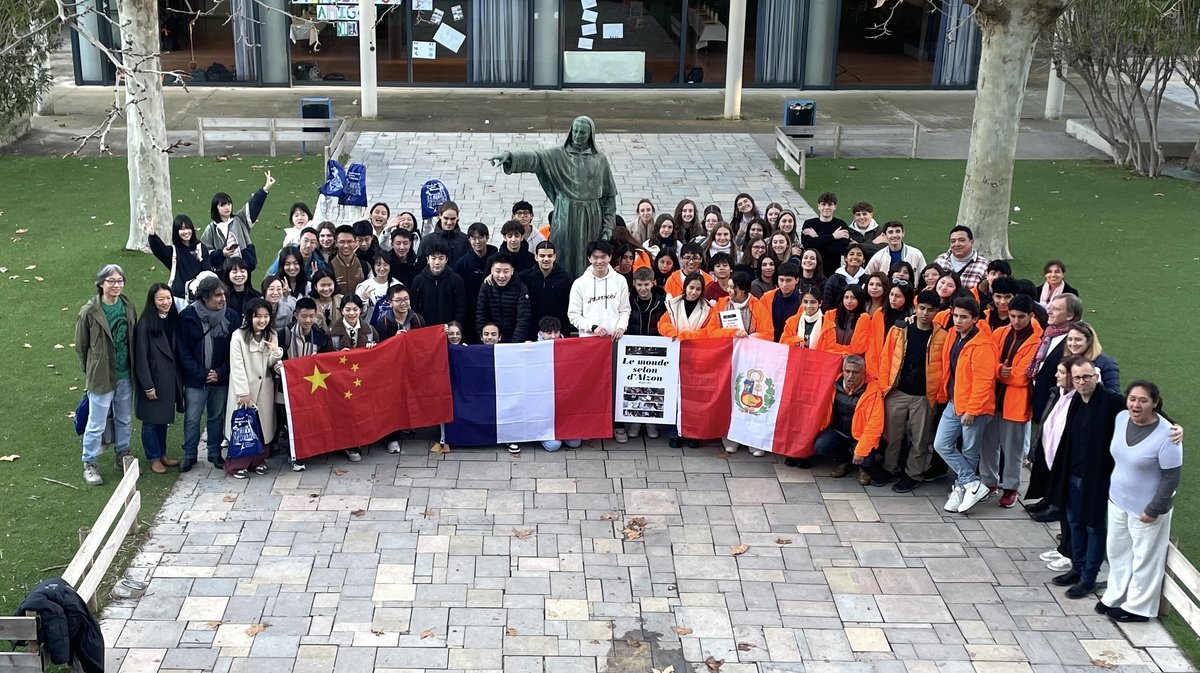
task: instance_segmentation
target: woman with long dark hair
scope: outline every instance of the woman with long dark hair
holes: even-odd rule
[[[225,463],[226,473],[238,479],[245,479],[251,469],[260,476],[268,473],[265,461],[275,434],[275,389],[274,380],[283,356],[276,332],[272,327],[273,317],[270,306],[264,298],[254,298],[247,303],[243,316],[242,326],[232,334],[230,341],[229,370],[229,388],[226,405],[225,434],[233,444],[235,429],[244,432],[246,428],[233,428],[232,421],[234,412],[238,409],[256,409],[262,434],[259,438],[263,443],[263,452],[252,456],[229,457]]]
[[[306,296],[308,291],[308,280],[303,259],[298,247],[292,246],[285,246],[280,251],[274,267],[277,270],[275,274],[283,279],[287,286],[286,290],[288,295],[294,299]]]
[[[823,317],[822,331],[819,337],[817,348],[822,351],[842,355],[864,355],[867,350],[867,337],[870,327],[870,316],[865,313],[868,298],[864,289],[856,285],[852,285],[845,288],[836,307],[827,311]]]
[[[743,234],[749,221],[753,219],[759,219],[761,217],[754,200],[748,193],[740,193],[735,198],[733,213],[728,222],[734,232],[735,236]]]
[[[175,348],[179,327],[179,315],[171,288],[164,283],[154,283],[149,290],[143,312],[134,329],[134,370],[136,382],[135,416],[142,422],[141,436],[144,452],[151,471],[158,474],[166,473],[168,468],[178,466],[180,462],[166,455],[168,427],[174,422],[177,411],[183,411],[183,388],[176,359]]]
[[[675,232],[676,239],[682,243],[690,241],[704,233],[703,227],[697,205],[690,199],[683,199],[677,205],[674,212]]]
[[[229,195],[223,192],[215,193],[211,201],[210,210],[211,221],[201,237],[201,241],[212,249],[219,250],[228,258],[242,255],[245,249],[254,246],[250,233],[254,226],[275,180],[267,170],[263,187],[254,192],[243,208],[235,213],[232,201]]]
[[[249,300],[262,296],[253,286],[251,282],[251,269],[243,257],[231,257],[225,260],[222,270],[221,278],[227,289],[227,307],[241,315]]]
[[[170,272],[168,283],[173,296],[185,301],[187,295],[186,286],[203,271],[211,271],[221,266],[225,258],[221,251],[212,249],[200,242],[195,226],[189,216],[180,214],[175,217],[172,224],[171,244],[167,245],[157,234],[154,224],[148,218],[142,225],[148,235],[148,243],[152,253]]]

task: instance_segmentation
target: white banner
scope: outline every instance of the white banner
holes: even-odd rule
[[[677,417],[679,386],[678,378],[679,342],[663,337],[623,336],[617,343],[616,374],[614,389],[614,421],[625,422],[674,425]]]

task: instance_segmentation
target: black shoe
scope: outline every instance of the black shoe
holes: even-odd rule
[[[1068,589],[1065,594],[1069,598],[1076,599],[1083,598],[1094,592],[1096,585],[1094,581],[1080,581]]]
[[[1098,614],[1104,615],[1108,615],[1111,611],[1115,609],[1108,606],[1101,601],[1097,601],[1094,607],[1094,611]]]
[[[897,481],[892,487],[892,491],[898,493],[906,493],[912,491],[921,486],[922,482],[913,479],[906,474],[902,474]]]
[[[1031,514],[1044,511],[1052,506],[1048,499],[1049,498],[1043,498],[1036,502],[1037,503],[1023,505],[1025,510]]]
[[[687,448],[691,448],[693,449],[700,448],[700,440],[696,439],[687,439],[686,442]]]
[[[225,460],[219,455],[214,457],[210,457],[209,461],[214,468],[219,469],[224,469],[225,465]]]
[[[1071,586],[1076,584],[1081,580],[1081,575],[1073,570],[1053,578],[1052,581],[1055,585],[1062,586]]]
[[[922,474],[922,481],[926,482],[933,481],[945,478],[948,474],[948,469],[937,467],[931,467]]]
[[[671,448],[682,448],[682,439],[678,437],[673,437],[668,439],[668,446]]]
[[[812,460],[809,458],[790,457],[785,459],[784,464],[790,467],[804,468],[805,469],[811,468],[812,464]]]
[[[870,469],[869,471],[871,478],[870,485],[880,487],[892,482],[896,476],[882,468]]]
[[[180,463],[179,468],[180,473],[187,473],[192,469],[196,462],[195,458],[184,457]]]
[[[1107,616],[1115,621],[1122,622],[1146,622],[1150,619],[1145,616],[1134,614],[1126,611],[1121,608],[1112,608],[1107,611]]]
[[[1060,511],[1056,508],[1047,508],[1047,509],[1030,515],[1031,519],[1037,522],[1046,523],[1051,523],[1060,521],[1061,517]]]

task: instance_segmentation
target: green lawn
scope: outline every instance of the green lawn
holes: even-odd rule
[[[1038,283],[1045,261],[1056,257],[1066,262],[1068,281],[1081,292],[1087,319],[1096,327],[1103,347],[1120,363],[1122,384],[1148,378],[1161,386],[1166,413],[1186,427],[1184,475],[1173,520],[1173,535],[1192,562],[1200,566],[1200,465],[1195,436],[1200,432],[1200,396],[1193,396],[1190,377],[1199,370],[1189,354],[1198,351],[1196,313],[1200,306],[1200,185],[1168,179],[1149,180],[1099,162],[1019,161],[1015,170],[1012,204],[1021,210],[1011,212],[1010,243],[1014,273]],[[922,249],[929,261],[948,248],[948,232],[957,216],[965,162],[913,160],[818,160],[808,161],[808,189],[800,191],[811,206],[823,190],[837,192],[840,205],[838,215],[849,221],[851,205],[860,199],[872,202],[878,222],[899,218],[906,226],[906,241]],[[1200,661],[1200,641],[1175,617],[1166,623],[1194,661]]]
[[[141,312],[150,282],[166,279],[166,272],[152,256],[122,250],[127,237],[128,191],[124,158],[73,159],[0,157],[0,182],[9,186],[0,207],[0,268],[0,306],[4,306],[4,338],[0,340],[0,362],[4,363],[5,394],[0,400],[0,456],[19,455],[20,459],[0,463],[0,510],[6,513],[0,538],[0,614],[10,614],[34,583],[60,572],[78,547],[78,529],[93,522],[119,478],[108,452],[100,465],[107,484],[88,488],[81,479],[80,442],[67,415],[78,402],[84,388],[78,358],[71,346],[77,309],[93,294],[94,273],[107,262],[123,264],[130,278],[125,291]],[[277,248],[291,203],[301,200],[313,205],[323,170],[320,158],[232,158],[227,161],[193,158],[171,160],[176,212],[189,214],[201,230],[207,223],[212,193],[227,191],[239,206],[262,182],[264,170],[270,169],[277,179],[255,232],[263,242],[264,257]],[[156,475],[143,468],[143,523],[151,523],[176,475]],[[181,418],[172,429],[170,451],[179,456]],[[78,490],[40,480],[42,476],[74,484]],[[140,456],[139,423],[135,422],[133,448]]]

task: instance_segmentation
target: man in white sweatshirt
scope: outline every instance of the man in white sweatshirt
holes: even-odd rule
[[[628,284],[624,277],[612,270],[610,265],[612,247],[609,242],[601,240],[589,243],[587,247],[589,266],[580,277],[575,280],[571,287],[568,310],[568,318],[581,336],[609,337],[614,341],[620,338],[627,329],[631,311]]]

